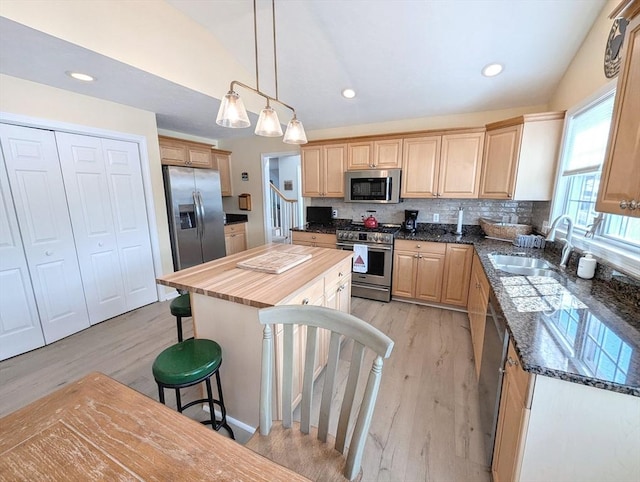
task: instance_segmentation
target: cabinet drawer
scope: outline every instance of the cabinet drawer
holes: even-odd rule
[[[224,227],[224,231],[225,235],[234,234],[244,234],[246,230],[245,225],[246,227],[246,223],[236,223],[238,224],[225,225]]]
[[[351,259],[349,259],[340,264],[338,267],[325,276],[325,286],[327,290],[332,286],[336,284],[341,284],[351,273],[351,269],[352,263]]]
[[[444,255],[446,253],[447,245],[446,243],[429,242],[425,241],[405,240],[395,240],[395,249],[397,250],[417,252],[423,253],[438,254]]]
[[[328,245],[335,247],[337,239],[335,234],[322,233],[318,233],[304,232],[294,231],[292,234],[292,239],[294,244],[297,244],[297,242],[314,243],[313,245],[323,244]]]
[[[324,288],[324,278],[321,278],[314,282],[297,294],[295,294],[279,303],[282,305],[297,305],[310,304],[312,305],[323,304]]]

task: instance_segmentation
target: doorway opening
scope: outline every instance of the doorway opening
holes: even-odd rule
[[[291,244],[291,229],[301,225],[303,217],[303,207],[301,183],[301,162],[299,153],[293,152],[271,153],[262,155],[263,187],[264,198],[265,242]]]

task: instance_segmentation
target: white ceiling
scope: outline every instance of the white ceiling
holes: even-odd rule
[[[333,127],[546,104],[606,0],[276,0],[276,20],[279,99],[294,106],[307,131]],[[214,122],[220,101],[78,46],[0,17],[0,72],[22,78],[156,112],[159,128],[215,139],[245,136],[251,131],[219,128]],[[248,72],[255,72],[252,0],[167,0],[169,4],[206,27]],[[258,0],[258,21],[260,89],[274,96],[271,0]],[[105,80],[90,86],[53,74],[73,69],[77,66]],[[479,74],[483,66],[493,62],[504,63],[505,71],[492,80]],[[357,90],[356,99],[346,100],[339,94],[346,86]],[[253,94],[238,88],[240,96]]]

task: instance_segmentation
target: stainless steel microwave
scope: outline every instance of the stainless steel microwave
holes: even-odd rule
[[[401,169],[389,169],[387,170],[373,170],[347,171],[345,174],[345,202],[351,202],[376,203],[398,203],[400,200],[400,187]]]

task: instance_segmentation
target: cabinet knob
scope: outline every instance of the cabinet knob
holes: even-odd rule
[[[508,193],[507,196],[508,198],[512,198],[512,193]]]
[[[635,210],[639,207],[639,203],[634,199],[629,202],[629,209],[631,210]]]
[[[45,255],[47,256],[51,256],[53,255],[53,251],[49,250],[47,250],[46,252],[45,250]]]
[[[337,292],[341,292],[345,289],[346,285],[341,285],[337,290]]]
[[[624,210],[625,209],[628,207],[628,203],[627,200],[621,200],[619,204],[620,208]]]
[[[316,236],[312,236],[312,239],[316,239]]]
[[[103,247],[103,242],[98,242],[98,247]]]
[[[416,248],[421,248],[421,245],[417,244],[419,245],[416,245]]]
[[[308,298],[304,298],[302,301],[302,305],[307,305],[309,304],[309,300]]]
[[[413,256],[414,258],[418,258],[420,256],[418,254],[414,254]]]
[[[344,273],[343,272],[339,272],[338,276],[339,274],[339,278],[340,277],[344,276]]]
[[[508,357],[507,362],[508,365],[511,366],[518,366],[518,362],[514,360],[510,357]]]

